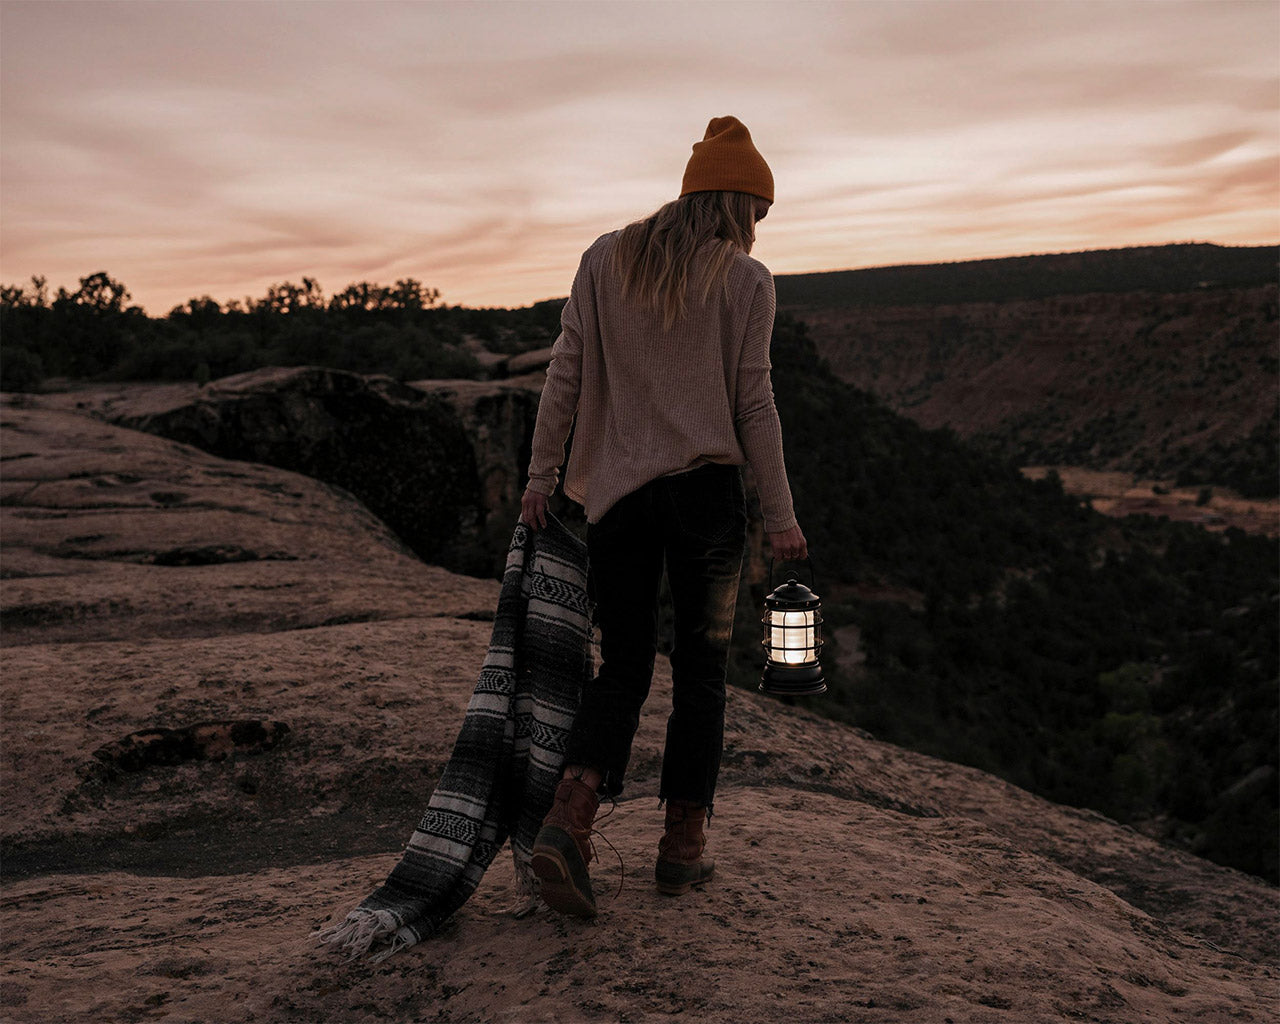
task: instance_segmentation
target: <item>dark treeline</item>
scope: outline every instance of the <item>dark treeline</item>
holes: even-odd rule
[[[1192,243],[920,265],[909,265],[781,276],[776,279],[779,306],[816,309],[890,305],[941,304],[1035,298],[1053,295],[1135,291],[1178,292],[1207,287],[1271,284],[1277,279],[1279,250],[1276,246],[1234,247]]]
[[[1211,858],[1276,881],[1278,876],[1280,716],[1280,545],[1233,529],[1221,534],[1147,517],[1105,519],[1063,492],[1059,480],[1028,481],[1016,467],[962,442],[951,431],[927,431],[831,375],[806,335],[804,323],[780,315],[773,345],[774,381],[798,517],[810,542],[828,626],[824,668],[833,692],[808,703],[814,710],[856,723],[883,739],[982,768],[1058,802],[1095,808]],[[761,589],[740,601],[733,677],[739,685],[754,687],[759,678]],[[859,631],[865,663],[851,671],[840,666],[842,626]],[[859,596],[886,590],[896,592],[896,601]]]
[[[33,278],[29,285],[0,287],[0,390],[37,391],[50,376],[86,380],[208,380],[266,366],[321,365],[364,373],[386,374],[401,380],[484,376],[465,342],[478,338],[490,352],[516,352],[553,342],[564,300],[552,300],[521,309],[473,309],[439,304],[439,292],[409,278],[388,286],[358,282],[327,298],[313,278],[270,286],[265,296],[221,303],[208,296],[190,299],[163,317],[151,317],[130,302],[128,288],[102,271],[81,279],[76,291],[60,288],[51,296],[44,278]]]

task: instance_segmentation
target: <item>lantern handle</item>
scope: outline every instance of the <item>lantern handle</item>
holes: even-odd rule
[[[813,568],[811,557],[806,557],[803,561],[808,565],[810,576],[810,588],[817,593],[816,578]],[[774,558],[770,556],[769,565],[768,587],[771,592],[774,588],[773,583],[773,574]],[[789,559],[783,559],[782,562],[798,562],[801,560]]]

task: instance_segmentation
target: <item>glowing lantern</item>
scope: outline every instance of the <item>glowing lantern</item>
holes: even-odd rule
[[[766,664],[759,690],[775,696],[801,696],[822,694],[827,690],[818,659],[818,653],[822,645],[820,626],[822,622],[819,596],[799,582],[795,574],[789,574],[786,581],[765,598],[765,613],[762,619],[764,634],[762,642],[766,655]],[[769,580],[772,586],[772,563]]]

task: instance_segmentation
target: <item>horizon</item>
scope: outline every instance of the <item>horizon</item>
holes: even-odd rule
[[[152,317],[206,294],[223,304],[307,276],[334,290],[352,282],[416,278],[451,305],[509,309],[567,295],[581,253],[593,239],[674,199],[687,155],[711,116],[740,115],[775,174],[778,196],[753,251],[778,277],[1171,244],[1183,237],[1231,247],[1269,245],[1280,236],[1280,82],[1273,39],[1280,33],[1280,5],[1244,2],[1022,2],[814,3],[272,3],[166,4],[0,2],[0,117],[4,131],[0,200],[0,282],[19,285],[38,275],[63,288],[104,267]]]
[[[774,273],[774,277],[799,277],[911,268],[951,266],[974,263],[1125,251],[1131,249],[1152,249],[1203,246],[1230,249],[1280,248],[1280,241],[1241,245],[1194,240],[1148,244],[1110,246],[1106,248],[1032,252],[928,262],[913,261],[862,266]],[[350,285],[362,283],[381,286],[393,286],[395,281],[346,281],[331,289],[311,274],[301,274],[294,277],[271,282],[264,287],[261,295],[224,298],[217,296],[190,296],[189,299],[212,298],[225,310],[231,301],[244,303],[247,298],[264,298],[267,288],[287,283],[300,284],[304,277],[314,280],[321,294],[327,299]],[[512,305],[483,305],[448,301],[448,296],[442,293],[434,305],[438,308],[449,307],[480,310],[525,309],[540,303],[564,300],[568,294],[567,289],[563,294],[540,297]],[[174,307],[161,312],[154,311],[133,300],[131,291],[125,306],[138,306],[150,318],[164,319]],[[73,294],[75,289],[62,282],[51,282],[46,279],[45,285],[52,300],[60,286]],[[0,285],[26,287],[32,283],[29,276],[25,281],[7,281],[0,278]],[[96,273],[112,274],[106,267],[76,277],[76,283]],[[110,278],[128,289],[128,282],[115,277]],[[431,282],[418,282],[429,287]]]

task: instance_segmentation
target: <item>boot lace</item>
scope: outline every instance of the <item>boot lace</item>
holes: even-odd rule
[[[593,857],[599,862],[600,858],[592,836],[597,834],[612,851],[619,860],[620,870],[620,875],[618,888],[611,898],[611,902],[617,899],[623,890],[625,878],[625,863],[620,853],[604,833],[596,829],[593,824],[586,835],[591,848]],[[614,813],[618,804],[614,797],[609,797],[610,806],[607,812],[597,819],[602,822]]]

